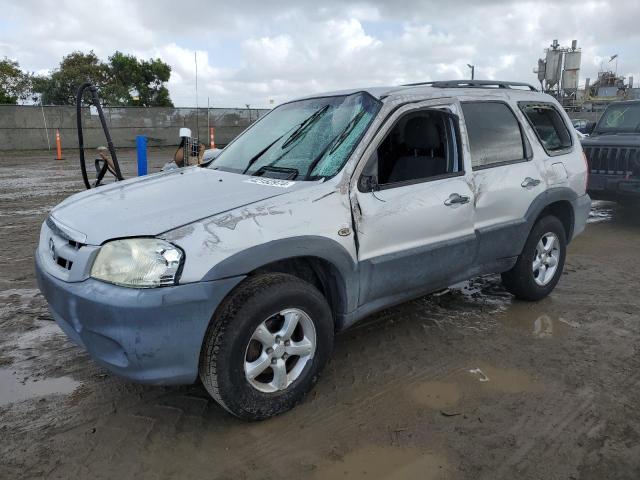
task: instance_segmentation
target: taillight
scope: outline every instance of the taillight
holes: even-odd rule
[[[582,154],[585,165],[585,192],[586,192],[588,188],[589,178],[589,165],[587,157],[584,151],[582,151]]]

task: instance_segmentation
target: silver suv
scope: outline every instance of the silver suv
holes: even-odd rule
[[[586,191],[587,171],[581,146],[566,114],[554,99],[520,83],[477,82],[438,82],[314,95],[279,106],[244,132],[207,165],[184,168],[117,183],[72,196],[53,209],[43,225],[36,260],[39,284],[60,327],[101,365],[122,377],[153,384],[186,384],[200,379],[212,397],[231,413],[245,419],[261,419],[292,409],[312,387],[331,353],[334,334],[374,312],[474,276],[501,272],[505,287],[519,299],[534,301],[549,295],[561,277],[568,242],[583,230],[591,203]]]

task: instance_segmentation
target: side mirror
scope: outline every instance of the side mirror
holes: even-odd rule
[[[377,179],[376,175],[362,175],[359,180],[359,184],[358,188],[362,193],[377,191],[380,189]]]

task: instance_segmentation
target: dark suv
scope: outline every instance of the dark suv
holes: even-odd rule
[[[617,200],[622,203],[640,200],[640,100],[613,103],[608,106],[588,138],[582,140],[583,148],[588,161],[590,177],[588,189],[592,198]]]

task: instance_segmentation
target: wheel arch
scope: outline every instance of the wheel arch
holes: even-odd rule
[[[567,242],[569,242],[573,236],[575,213],[572,204],[566,200],[558,200],[548,205],[541,211],[536,220],[548,215],[552,215],[560,220],[564,228]]]
[[[216,265],[204,276],[203,280],[207,281],[237,276],[253,276],[263,273],[287,273],[306,281],[317,287],[326,298],[334,314],[334,318],[337,322],[346,313],[357,307],[358,295],[357,270],[356,263],[344,246],[333,240],[323,237],[305,236],[273,241],[258,245],[234,254]]]
[[[573,237],[575,225],[575,204],[578,197],[577,193],[571,189],[566,187],[558,187],[547,190],[537,197],[532,203],[527,214],[529,233],[537,221],[541,218],[547,215],[555,215],[561,222],[565,230],[567,243],[569,243]]]

